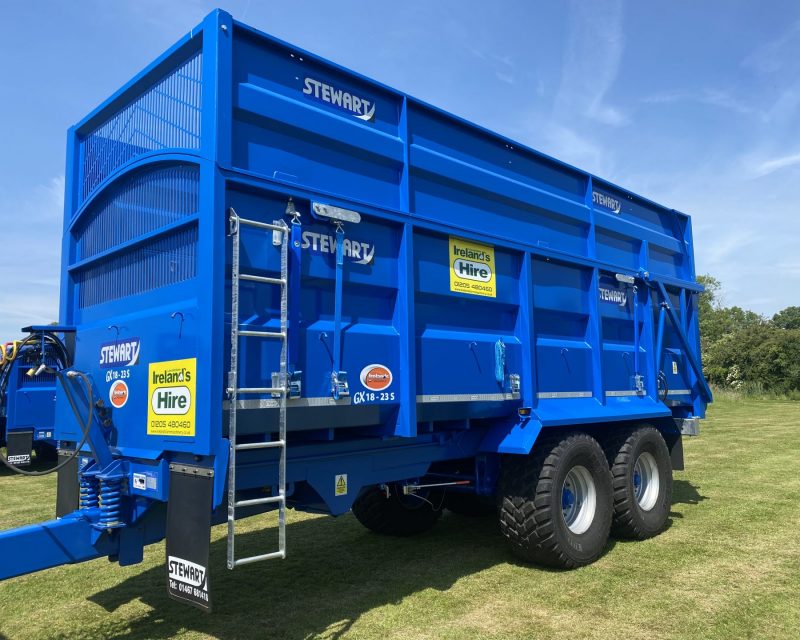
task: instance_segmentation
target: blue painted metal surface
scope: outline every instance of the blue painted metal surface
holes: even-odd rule
[[[291,233],[289,280],[289,372],[295,374],[301,392],[289,404],[288,494],[295,507],[344,514],[365,485],[419,478],[467,459],[476,492],[493,493],[500,453],[528,454],[542,430],[568,425],[615,426],[644,419],[674,433],[674,418],[702,417],[710,396],[698,365],[697,291],[690,218],[250,28],[218,10],[69,132],[60,321],[78,328],[74,368],[88,373],[104,411],[92,427],[109,445],[108,453],[85,468],[88,526],[70,521],[64,561],[92,556],[87,531],[120,526],[119,536],[164,505],[170,461],[214,468],[214,506],[222,503],[227,464],[226,387],[230,324],[230,240],[226,235],[228,210],[259,222],[292,221],[291,210],[301,214]],[[268,388],[279,359],[279,342],[242,337],[239,386]],[[241,282],[239,314],[247,329],[279,330],[280,293]],[[278,278],[280,251],[270,233],[248,227],[241,232],[242,272]],[[261,441],[277,431],[277,401],[267,393],[242,399],[237,427],[244,440]],[[278,451],[253,449],[238,455],[237,488],[254,489],[277,485]],[[345,223],[344,233],[311,213],[314,201],[359,212],[361,223]],[[58,438],[77,443],[82,432],[61,390],[56,419]],[[111,514],[99,515],[95,498],[114,479]],[[338,372],[347,372],[349,396],[330,381]],[[334,478],[347,473],[348,491],[335,492]],[[39,568],[20,558],[11,573]],[[670,396],[659,396],[658,377],[667,380]],[[181,396],[189,404],[163,406]],[[18,541],[28,533],[0,539]]]
[[[27,362],[22,355],[12,364],[5,396],[6,403],[5,412],[7,434],[17,431],[33,431],[33,442],[55,448],[56,444],[54,431],[56,383],[54,374],[44,373],[34,376],[28,376],[28,371],[39,363]]]
[[[4,429],[0,434],[0,440],[5,441],[8,435],[17,432],[31,432],[31,445],[40,451],[47,447],[54,452],[57,446],[55,431],[56,376],[51,372],[69,363],[60,361],[67,356],[55,349],[45,334],[57,340],[56,333],[64,333],[65,327],[51,325],[26,327],[22,330],[30,335],[26,339],[8,343],[0,347],[0,416],[3,420]],[[50,370],[43,370],[43,365]]]

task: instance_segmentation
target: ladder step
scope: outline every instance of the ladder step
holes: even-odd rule
[[[241,225],[243,225],[285,233],[288,233],[289,229],[281,225],[271,224],[247,219],[239,217],[237,222]]]
[[[272,448],[279,448],[284,446],[285,442],[282,440],[278,440],[276,441],[258,442],[238,444],[234,446],[237,451],[242,450],[261,449]]]
[[[239,330],[237,335],[241,336],[256,337],[272,339],[280,339],[282,340],[286,338],[286,332],[277,332],[254,330]]]
[[[276,552],[268,553],[239,559],[234,561],[234,566],[238,566],[252,563],[262,561],[273,559],[285,559],[285,551],[278,551]]]
[[[279,387],[257,387],[253,388],[237,388],[236,391],[239,394],[283,394],[287,393],[287,389]]]
[[[284,498],[281,494],[277,496],[272,496],[268,497],[245,500],[236,501],[234,504],[235,507],[242,507],[278,503],[284,503]]]
[[[239,279],[273,285],[286,285],[286,280],[279,278],[266,277],[249,274],[242,273],[239,275]]]

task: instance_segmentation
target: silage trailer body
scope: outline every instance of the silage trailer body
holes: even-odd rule
[[[69,133],[60,321],[77,330],[73,368],[89,375],[92,398],[73,376],[57,388],[57,439],[76,444],[83,436],[79,420],[94,401],[81,479],[82,509],[57,521],[0,534],[5,577],[107,554],[126,564],[140,560],[143,545],[167,536],[169,563],[196,558],[168,574],[172,591],[202,606],[208,596],[174,582],[202,560],[208,549],[184,549],[187,521],[203,527],[267,509],[290,507],[343,515],[366,487],[401,487],[405,496],[437,483],[451,491],[493,496],[505,456],[527,456],[544,430],[582,430],[598,435],[645,421],[659,429],[679,466],[681,430],[693,428],[711,397],[700,370],[691,219],[235,21],[226,12],[216,11]],[[284,556],[283,525],[279,550],[263,557]]]

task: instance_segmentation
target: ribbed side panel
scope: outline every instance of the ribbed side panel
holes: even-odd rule
[[[79,307],[83,308],[109,301],[126,297],[187,280],[196,276],[197,263],[196,248],[198,231],[195,225],[160,238],[148,244],[105,260],[101,263],[82,270],[75,276],[79,291]]]
[[[194,165],[173,165],[138,174],[118,188],[106,195],[85,214],[86,221],[76,233],[77,259],[86,259],[120,244],[131,240],[197,213],[199,205],[199,168]]]
[[[81,203],[116,169],[145,152],[164,149],[200,149],[202,90],[202,53],[199,52],[85,137],[81,142],[82,174]]]

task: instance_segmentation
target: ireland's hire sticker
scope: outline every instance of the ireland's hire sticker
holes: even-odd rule
[[[153,363],[149,364],[148,392],[149,402],[147,431],[148,435],[178,436],[195,436],[195,394],[196,358]]]
[[[474,295],[489,297],[496,297],[495,255],[493,246],[473,242],[450,236],[449,241],[450,287],[451,291]]]

